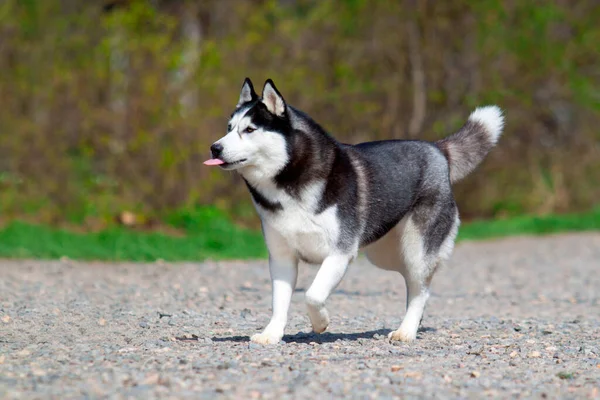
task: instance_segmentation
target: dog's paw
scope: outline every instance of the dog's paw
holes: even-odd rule
[[[411,342],[415,340],[416,338],[416,331],[414,332],[407,332],[401,329],[398,329],[398,330],[390,332],[388,336],[389,341],[394,341]]]
[[[282,335],[275,335],[267,332],[263,332],[263,333],[254,334],[250,339],[251,341],[255,343],[267,345],[268,344],[277,344],[282,339]]]
[[[326,309],[322,309],[314,313],[310,312],[310,317],[312,328],[315,333],[320,334],[326,331],[329,325],[330,321],[329,315]]]

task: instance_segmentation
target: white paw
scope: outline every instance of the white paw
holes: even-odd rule
[[[312,327],[314,332],[319,334],[325,332],[329,325],[330,319],[327,310],[324,308],[318,311],[309,309],[309,315]]]
[[[277,344],[281,340],[283,335],[275,335],[268,332],[265,332],[261,333],[253,334],[250,340],[255,343],[267,345],[268,344]]]
[[[402,329],[398,329],[398,330],[390,332],[388,336],[389,340],[392,341],[413,342],[416,338],[416,334],[417,334],[416,330],[413,332],[408,332]]]

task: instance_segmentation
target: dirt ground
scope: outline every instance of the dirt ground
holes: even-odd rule
[[[378,270],[363,260],[356,262],[328,303],[332,321],[328,333],[312,335],[303,300],[304,292],[317,271],[316,267],[302,265],[284,342],[267,347],[249,343],[248,337],[266,325],[270,314],[270,283],[266,261],[162,264],[121,264],[25,261],[0,261],[0,399],[138,398],[234,398],[238,399],[337,398],[600,398],[600,233],[536,237],[459,244],[450,264],[435,276],[433,291],[417,341],[409,344],[388,342],[386,334],[399,326],[405,307],[405,288],[400,274]]]

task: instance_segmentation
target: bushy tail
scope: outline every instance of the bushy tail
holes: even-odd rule
[[[465,177],[477,167],[497,142],[502,132],[504,124],[504,117],[501,109],[496,106],[488,106],[475,109],[471,114],[467,122],[459,131],[444,139],[437,141],[436,144],[442,151],[448,160],[450,171],[450,180],[453,183]]]

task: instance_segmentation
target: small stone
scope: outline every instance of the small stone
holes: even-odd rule
[[[512,351],[509,356],[511,357],[509,358],[514,358],[518,356],[518,352],[516,351]]]
[[[478,371],[471,371],[470,376],[474,378],[479,378],[481,375],[482,374]]]
[[[527,356],[529,358],[539,358],[541,357],[541,353],[538,351],[534,351],[530,352]]]
[[[159,382],[160,378],[159,374],[155,373],[153,374],[152,374],[147,377],[142,382],[142,384],[149,385],[155,385]]]
[[[162,353],[171,351],[172,350],[168,347],[164,347],[160,348],[153,350],[158,353]]]
[[[128,353],[137,351],[137,349],[133,347],[130,347],[126,348],[122,348],[117,351],[117,352],[122,354],[123,353]]]
[[[452,382],[452,378],[448,375],[444,375],[443,378],[443,379],[446,383],[450,383]]]
[[[201,369],[205,366],[205,362],[201,361],[194,361],[192,364],[192,368],[195,369]]]
[[[251,398],[256,399],[260,398],[261,397],[261,393],[258,391],[254,390],[249,393],[249,394]]]
[[[104,318],[100,318],[97,322],[99,326],[105,326],[106,324],[106,320]]]
[[[1,356],[0,357],[0,364],[3,364],[5,361],[6,357],[3,355]]]
[[[408,378],[420,379],[422,378],[422,374],[421,372],[413,371],[409,371],[404,374],[405,377]]]
[[[217,365],[217,369],[220,370],[226,370],[230,368],[231,366],[232,365],[228,362],[224,362],[224,363]]]
[[[266,358],[262,360],[260,364],[261,366],[265,366],[267,367],[272,366],[274,365],[272,361],[267,358]]]
[[[483,353],[484,347],[482,346],[475,346],[467,351],[467,354],[474,355],[480,355]]]
[[[6,324],[10,323],[11,319],[12,318],[8,315],[6,315],[1,318],[2,322]]]
[[[23,349],[16,354],[21,357],[26,357],[30,355],[31,355],[31,351],[30,351],[27,349]]]
[[[315,365],[311,362],[305,361],[306,362],[302,362],[299,367],[300,370],[312,370],[314,366]]]
[[[392,364],[391,369],[392,372],[396,372],[404,368],[403,366],[399,365],[393,365]]]
[[[139,327],[144,328],[146,329],[150,327],[148,323],[145,321],[143,321],[139,323]]]
[[[517,366],[518,364],[516,360],[511,360],[509,363],[510,366]]]

